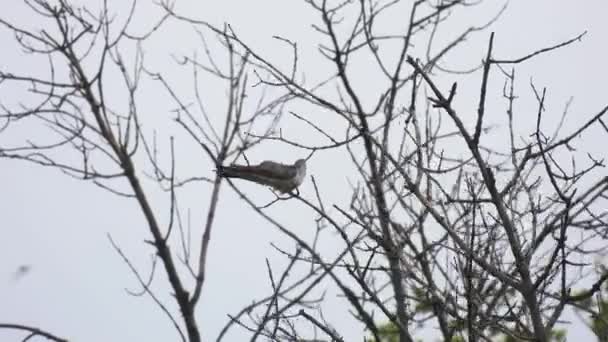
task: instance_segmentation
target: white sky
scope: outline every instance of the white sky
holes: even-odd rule
[[[178,338],[172,326],[149,297],[135,298],[125,294],[124,288],[139,289],[136,280],[105,237],[109,232],[145,275],[150,265],[151,248],[142,241],[150,237],[136,203],[113,195],[87,183],[69,178],[56,171],[12,160],[0,160],[0,321],[37,326],[73,341],[172,341]],[[490,30],[496,32],[494,57],[507,58],[518,57],[542,47],[549,46],[588,31],[582,41],[564,49],[538,58],[517,68],[521,99],[521,123],[534,117],[528,81],[532,76],[536,83],[549,89],[548,118],[558,118],[569,96],[574,96],[570,126],[594,114],[608,102],[606,95],[608,24],[605,19],[608,4],[605,0],[571,1],[538,0],[534,1],[512,0],[502,18]],[[265,257],[279,270],[286,262],[270,248],[271,241],[289,249],[293,244],[261,219],[224,185],[209,254],[208,277],[197,314],[204,340],[214,340],[229,315],[270,291],[265,264]],[[290,62],[284,48],[270,38],[277,34],[298,41],[302,54],[302,69],[310,79],[320,79],[329,65],[317,55],[316,44],[318,36],[309,25],[319,21],[302,1],[263,0],[189,1],[177,0],[177,11],[217,24],[230,23],[243,40],[276,62],[286,66]],[[333,153],[319,153],[309,163],[309,172],[315,175],[329,203],[345,204],[349,199],[341,196],[349,186]],[[169,53],[190,54],[200,46],[184,26],[159,33],[149,49],[159,53],[149,56],[151,63],[158,66],[170,63]],[[293,202],[285,202],[272,212],[299,235],[310,238],[313,232],[310,212]],[[478,34],[448,59],[451,67],[466,69],[476,64],[484,57],[489,31]],[[11,36],[2,28],[0,35],[2,51],[0,70],[37,70],[44,67],[21,57]],[[339,305],[343,302],[333,289],[326,295],[331,301],[328,318],[348,341],[362,340],[362,327],[352,328],[352,322]],[[210,186],[200,186],[184,194],[185,202],[191,205],[195,242],[200,238],[200,223],[206,212]],[[256,161],[268,156],[289,162],[306,155],[304,151],[269,142],[262,151],[256,150],[249,156]],[[213,168],[199,151],[184,149],[180,166],[186,173],[210,176]],[[463,80],[457,99],[457,106],[475,108],[480,72]],[[165,98],[141,97],[142,107],[154,118],[171,115],[167,111],[176,106]],[[460,18],[456,25],[468,25],[471,20],[481,23],[504,2],[489,1],[471,16]],[[22,8],[4,6],[0,17],[26,25],[38,25]],[[175,303],[168,294],[163,272],[159,267],[155,284],[156,292],[178,316]],[[595,141],[591,135],[584,146],[597,156],[606,156],[604,141]],[[146,5],[136,15],[138,24],[145,24],[159,13]],[[222,108],[222,92],[209,86],[208,90],[210,107]],[[9,86],[0,85],[0,102],[8,103],[17,96]],[[247,193],[269,200],[267,190],[240,183]],[[489,120],[495,115],[504,115],[504,102],[489,102]],[[591,336],[578,323],[569,328],[570,338]],[[160,210],[166,210],[160,192],[151,185],[150,190]],[[22,265],[31,265],[30,273],[14,281],[13,274]],[[236,329],[225,341],[242,341],[244,331]],[[186,88],[192,78],[185,74],[172,79]],[[313,199],[312,185],[307,184],[302,188],[303,195]],[[16,336],[0,329],[0,341],[11,340]],[[327,234],[325,248],[331,249],[331,234]],[[448,85],[459,76],[440,80]],[[496,71],[498,89],[503,84]],[[118,1],[110,1],[110,6],[118,6]],[[5,137],[0,144],[12,142]],[[365,85],[373,91],[374,83]]]

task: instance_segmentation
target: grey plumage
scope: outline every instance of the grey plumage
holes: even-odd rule
[[[283,193],[289,192],[299,186],[302,182],[306,173],[306,159],[299,159],[292,165],[283,164],[271,161],[265,161],[257,165],[237,165],[223,166],[219,168],[219,172],[222,177],[231,178],[240,178],[260,184],[270,186]]]

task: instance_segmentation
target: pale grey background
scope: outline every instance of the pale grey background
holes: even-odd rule
[[[38,326],[75,341],[177,341],[177,336],[167,319],[149,298],[135,298],[127,295],[122,288],[138,288],[136,281],[108,243],[105,235],[109,232],[144,273],[149,266],[151,248],[142,241],[148,233],[136,203],[120,198],[84,182],[68,178],[55,170],[45,169],[21,162],[0,159],[0,322],[12,322]],[[513,0],[500,20],[489,29],[496,32],[495,57],[516,57],[570,38],[587,29],[588,34],[581,42],[518,67],[520,121],[534,120],[533,99],[527,84],[531,76],[537,84],[550,88],[547,118],[558,118],[568,98],[574,96],[568,127],[595,113],[608,102],[606,87],[608,51],[607,1],[603,0],[583,1],[539,1]],[[270,242],[293,245],[251,211],[228,187],[224,187],[210,248],[208,278],[197,314],[205,340],[215,339],[227,316],[270,290],[265,268],[265,256],[279,267],[284,261],[268,247]],[[309,26],[318,20],[302,1],[263,0],[193,1],[177,0],[177,10],[219,25],[228,21],[246,42],[278,63],[289,63],[284,47],[272,40],[270,36],[279,34],[299,42],[303,69],[311,79],[321,79],[330,66],[316,54],[317,35]],[[309,169],[324,187],[328,202],[345,203],[349,200],[340,196],[348,186],[347,179],[339,173],[335,154],[318,154],[309,162]],[[172,63],[167,53],[190,54],[198,42],[185,27],[159,33],[153,45],[160,53],[147,56],[159,68]],[[476,64],[484,57],[489,31],[478,34],[449,58],[450,66],[465,69]],[[361,340],[364,331],[339,309],[343,301],[335,298],[336,292],[332,290],[326,295],[331,300],[326,316],[348,341]],[[45,70],[43,65],[32,65],[20,58],[11,36],[0,30],[1,70]],[[310,212],[292,203],[280,203],[284,213],[277,218],[304,236],[311,236]],[[457,104],[463,108],[475,109],[480,76],[476,73],[460,83]],[[181,167],[191,174],[210,175],[212,168],[198,151],[183,150]],[[193,222],[200,222],[207,207],[208,187],[202,186],[184,195],[193,207]],[[253,158],[263,158],[270,154],[288,162],[302,156],[304,152],[270,142]],[[463,26],[474,20],[482,22],[502,5],[503,1],[489,2],[470,16],[458,19]],[[175,104],[157,101],[155,96],[140,99],[153,116],[164,116]],[[13,22],[27,24],[31,17],[18,6],[4,5],[1,15]],[[138,24],[144,25],[159,13],[151,6],[144,4],[136,15]],[[488,118],[504,115],[504,102],[495,97],[489,104]],[[175,312],[175,305],[166,292],[168,287],[161,275],[156,283],[157,292]],[[575,318],[575,324],[568,327],[569,339],[591,337]],[[591,137],[584,146],[601,156],[608,142]],[[10,103],[16,95],[9,87],[0,84],[0,102]],[[270,199],[267,190],[240,183],[248,193]],[[19,280],[13,280],[13,273],[23,264],[31,265],[31,271]],[[221,101],[222,90],[209,89],[211,101]],[[0,341],[11,340],[15,335],[0,330]],[[175,78],[175,82],[187,88],[191,78]],[[227,337],[227,341],[240,341],[242,336],[240,331]],[[0,139],[3,145],[21,137],[5,136]],[[305,195],[311,195],[312,187],[308,184],[301,189]],[[114,9],[122,5],[117,1],[109,1]],[[495,72],[497,89],[503,84]],[[455,79],[446,77],[445,84],[449,84]],[[37,129],[27,134],[44,134]],[[222,102],[209,104],[221,108]],[[431,331],[420,337],[434,336]]]

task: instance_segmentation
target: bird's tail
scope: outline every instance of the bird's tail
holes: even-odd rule
[[[231,178],[235,178],[250,179],[251,177],[250,167],[248,166],[233,165],[229,166],[223,166],[219,165],[217,169],[217,173],[218,173],[220,177]]]

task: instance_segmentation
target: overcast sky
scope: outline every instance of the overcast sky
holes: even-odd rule
[[[139,290],[137,281],[108,242],[108,232],[145,275],[149,269],[152,250],[143,240],[150,236],[136,202],[118,197],[86,182],[72,179],[55,170],[42,168],[19,161],[0,159],[0,322],[20,323],[39,327],[74,341],[172,341],[178,338],[172,326],[149,297],[130,297],[123,289]],[[512,58],[571,38],[588,30],[581,42],[518,67],[517,71],[521,84],[521,109],[534,101],[527,85],[529,79],[549,89],[549,117],[558,118],[569,97],[573,97],[571,125],[593,115],[607,103],[608,53],[608,4],[605,0],[571,1],[535,0],[512,0],[501,18],[489,29],[495,32],[495,57]],[[293,244],[258,216],[228,187],[223,187],[209,258],[208,278],[197,313],[204,339],[213,341],[230,315],[271,290],[267,277],[265,258],[278,268],[284,265],[284,259],[269,247],[272,242],[291,249]],[[329,66],[317,53],[318,34],[310,27],[319,20],[303,1],[265,0],[186,1],[176,0],[178,11],[216,24],[230,23],[243,40],[277,63],[290,63],[284,48],[270,38],[275,35],[291,38],[301,46],[303,71],[312,79],[321,79]],[[186,27],[175,26],[156,35],[150,46],[149,64],[159,67],[172,62],[170,54],[190,54],[201,45]],[[347,203],[349,199],[341,196],[348,187],[348,175],[341,174],[335,154],[317,154],[309,163],[309,171],[318,179],[329,203]],[[273,213],[302,237],[311,238],[313,233],[310,212],[290,201],[277,205]],[[45,69],[22,57],[11,34],[0,28],[0,71]],[[490,30],[476,35],[449,58],[450,65],[463,70],[474,66],[483,58]],[[329,307],[327,317],[347,341],[361,340],[364,331],[360,325],[353,329],[352,321],[339,306],[344,303],[332,289],[327,295],[335,310]],[[250,155],[254,161],[271,157],[287,163],[306,156],[306,152],[276,143],[268,143]],[[186,174],[211,176],[213,167],[200,152],[184,147],[180,167]],[[210,187],[202,185],[182,195],[192,209],[191,216],[195,227],[199,227],[206,211]],[[478,88],[479,72],[463,80],[457,104],[474,108]],[[492,0],[469,16],[456,17],[455,27],[468,25],[472,21],[482,23],[504,3]],[[142,107],[154,118],[168,115],[174,104],[161,97],[141,97]],[[5,6],[0,13],[1,18],[26,25],[36,25],[33,15],[20,6]],[[176,307],[161,269],[154,289],[176,314]],[[159,14],[152,6],[142,6],[136,14],[136,24],[144,26]],[[598,156],[604,156],[606,141],[595,141],[591,135],[583,146]],[[267,190],[239,182],[245,192],[262,200],[272,199]],[[0,103],[15,101],[18,95],[10,86],[0,84]],[[221,108],[222,90],[207,89],[209,106]],[[590,337],[577,321],[568,328],[571,337]],[[0,147],[9,145],[24,136],[0,137]],[[245,332],[235,329],[226,341],[240,341]],[[0,341],[10,341],[16,335],[0,330]],[[30,267],[27,273],[17,279],[13,276],[24,264]],[[171,80],[186,88],[191,79],[176,77]],[[490,103],[488,108],[503,112],[505,103]],[[297,137],[298,131],[284,122],[282,129]],[[312,198],[312,186],[305,184],[301,193]],[[151,196],[165,196],[151,185]],[[158,197],[159,210],[166,210],[162,198]],[[328,235],[324,247],[330,249],[332,236]],[[119,8],[118,1],[109,1],[111,8]],[[37,129],[22,134],[45,134]],[[450,85],[454,78],[440,80]]]

